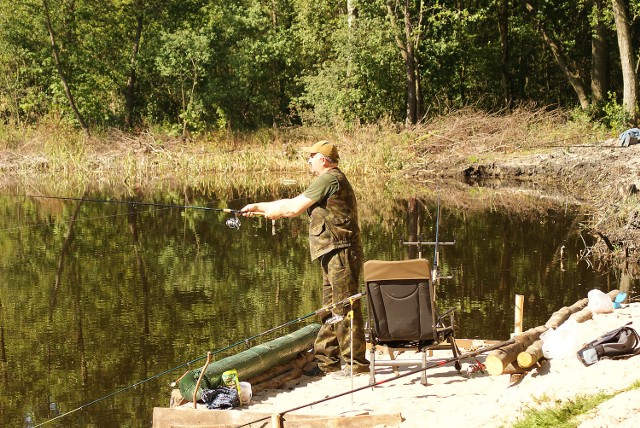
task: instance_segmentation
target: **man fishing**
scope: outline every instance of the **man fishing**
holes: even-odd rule
[[[285,217],[295,217],[306,211],[310,217],[309,230],[311,260],[320,259],[323,276],[323,307],[340,301],[358,292],[358,281],[363,261],[363,253],[358,223],[357,204],[354,192],[347,178],[338,167],[339,155],[336,146],[328,141],[319,141],[310,147],[302,147],[303,152],[309,153],[308,162],[312,173],[317,176],[303,193],[293,198],[245,205],[241,212],[247,217],[258,211],[268,219],[277,219]],[[314,343],[316,365],[304,373],[313,376],[320,376],[330,372],[336,372],[336,377],[369,372],[369,363],[365,357],[364,327],[359,299],[352,303],[353,321],[348,316],[351,308],[342,306],[323,316],[323,324]],[[341,368],[341,358],[347,364]],[[349,331],[353,324],[353,332]]]

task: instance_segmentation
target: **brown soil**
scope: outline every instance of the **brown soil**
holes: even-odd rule
[[[442,177],[463,178],[466,182],[496,188],[535,188],[541,193],[560,193],[573,198],[591,217],[587,224],[589,232],[599,239],[592,249],[596,257],[617,263],[625,262],[632,271],[640,258],[640,252],[635,252],[640,242],[640,222],[637,206],[640,183],[640,146],[620,147],[616,138],[605,141],[568,146],[543,148],[535,151],[518,151],[504,149],[502,153],[491,152],[485,159],[469,161],[469,154],[441,156],[429,164],[429,169],[416,168],[411,172],[417,177],[428,177],[437,174]]]

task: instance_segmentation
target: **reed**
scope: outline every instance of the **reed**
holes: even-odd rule
[[[0,188],[10,184],[24,187],[42,189],[59,194],[76,194],[83,190],[106,191],[129,195],[160,190],[191,188],[209,191],[232,187],[249,191],[260,186],[277,189],[285,182],[295,182],[300,188],[309,182],[305,156],[299,151],[300,147],[322,139],[328,139],[338,144],[341,152],[341,168],[352,178],[359,181],[370,193],[379,189],[400,188],[405,192],[409,182],[421,189],[409,193],[432,194],[442,177],[459,178],[461,172],[459,166],[473,159],[482,160],[519,150],[543,149],[544,143],[560,134],[568,139],[585,134],[585,129],[570,121],[566,113],[557,111],[517,109],[508,114],[494,115],[468,109],[439,117],[419,126],[407,127],[389,123],[352,127],[348,129],[306,127],[258,130],[253,132],[212,132],[187,141],[153,129],[133,135],[112,128],[87,139],[80,131],[61,125],[49,125],[20,133],[5,129],[0,133],[2,154],[0,167],[4,173],[0,181]]]

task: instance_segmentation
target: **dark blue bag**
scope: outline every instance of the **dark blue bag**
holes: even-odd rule
[[[589,366],[600,360],[605,358],[612,359],[618,359],[627,358],[640,353],[640,337],[634,328],[629,327],[630,322],[625,325],[602,335],[593,341],[587,344],[577,352],[577,356],[584,365]]]

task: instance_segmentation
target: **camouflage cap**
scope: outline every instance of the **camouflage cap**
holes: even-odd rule
[[[339,156],[338,151],[335,145],[326,140],[322,140],[309,147],[302,147],[301,150],[307,153],[320,153],[336,161],[339,160]]]

